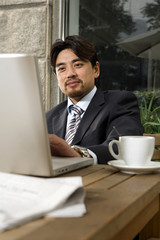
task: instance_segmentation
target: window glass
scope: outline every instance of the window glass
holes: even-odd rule
[[[70,13],[75,19],[70,18],[70,27],[69,32],[73,34],[78,34],[87,39],[95,45],[100,63],[101,69],[101,75],[97,82],[97,86],[102,89],[115,89],[135,91],[136,90],[145,90],[152,91],[160,88],[159,73],[160,65],[158,59],[148,58],[149,54],[147,57],[137,57],[128,51],[118,46],[117,43],[121,42],[131,37],[137,36],[142,33],[160,28],[160,0],[91,0],[80,0],[76,1],[70,1],[70,6],[72,6]],[[143,50],[143,42],[139,42],[137,46],[142,45]],[[76,14],[73,14],[73,8],[75,10]],[[159,48],[159,59],[160,57],[160,46]],[[75,24],[73,29],[73,22],[77,23]],[[76,3],[74,8],[74,2]]]

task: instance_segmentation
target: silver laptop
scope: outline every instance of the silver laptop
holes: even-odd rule
[[[0,54],[0,171],[37,176],[47,176],[45,177],[56,176],[83,167],[93,164],[93,159],[89,158],[65,158],[51,157],[45,115],[42,100],[39,80],[37,60],[36,57],[23,54]]]

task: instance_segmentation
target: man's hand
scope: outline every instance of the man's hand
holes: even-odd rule
[[[72,148],[71,147],[65,140],[59,137],[54,134],[49,134],[49,139],[51,151],[51,154],[54,156],[72,157],[81,157],[81,155],[76,151]]]

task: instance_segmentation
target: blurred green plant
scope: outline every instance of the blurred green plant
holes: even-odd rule
[[[140,111],[141,118],[141,122],[144,128],[144,133],[155,134],[160,134],[160,91],[152,92],[142,91],[137,91],[135,92],[134,92],[137,97]]]

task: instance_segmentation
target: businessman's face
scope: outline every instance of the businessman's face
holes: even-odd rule
[[[56,74],[58,81],[59,86],[62,92],[67,95],[71,99],[73,103],[77,103],[78,101],[92,90],[95,84],[95,80],[99,75],[99,63],[97,62],[96,66],[92,66],[91,62],[87,61],[83,61],[76,55],[74,53],[71,49],[66,49],[61,51],[57,57],[56,62]]]

